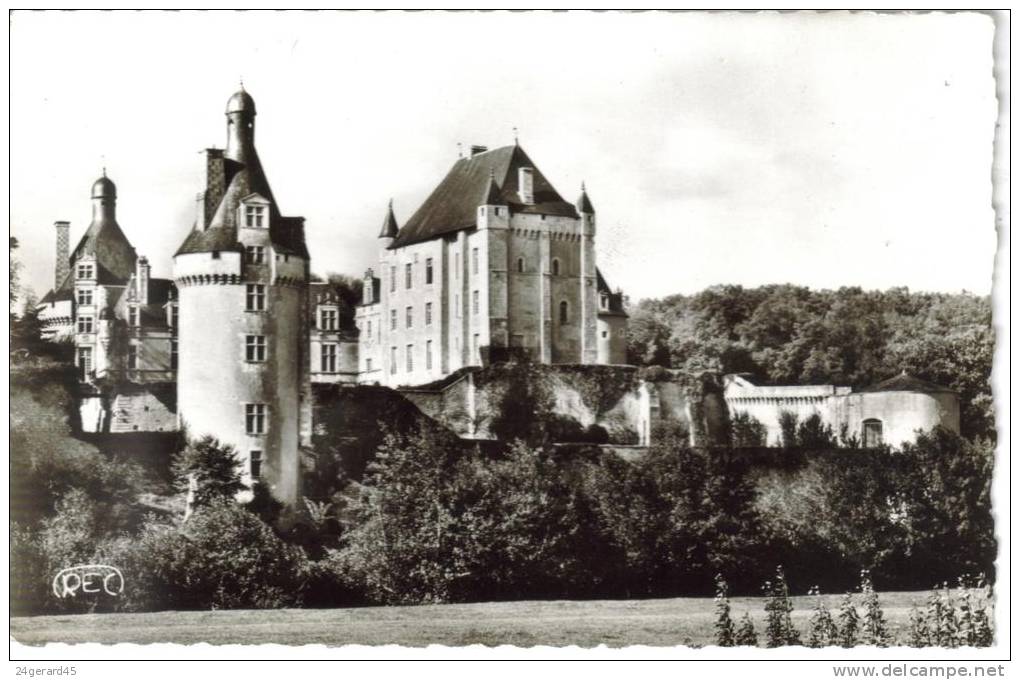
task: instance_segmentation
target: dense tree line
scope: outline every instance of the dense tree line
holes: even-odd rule
[[[990,380],[994,345],[990,297],[967,294],[916,293],[900,287],[881,292],[850,288],[818,291],[791,285],[772,285],[755,288],[716,285],[692,296],[677,295],[638,303],[630,312],[628,354],[632,363],[682,368],[694,373],[707,370],[725,373],[750,372],[769,384],[838,384],[862,388],[904,371],[960,392],[961,424],[964,436],[994,437],[994,417]]]

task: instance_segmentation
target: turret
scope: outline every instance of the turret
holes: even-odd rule
[[[92,205],[92,222],[96,225],[116,224],[116,185],[107,177],[104,168],[102,177],[96,180],[92,187],[91,193]]]
[[[228,136],[225,157],[241,163],[248,163],[254,154],[254,143],[256,110],[254,100],[244,89],[242,83],[241,89],[229,98],[226,111],[228,122]]]
[[[386,215],[381,229],[378,238],[382,240],[382,248],[387,249],[397,235],[399,230],[393,209],[393,201],[390,199]]]
[[[594,216],[595,210],[587,194],[584,182],[581,183],[581,194],[576,205],[578,212],[583,215],[589,215]]]

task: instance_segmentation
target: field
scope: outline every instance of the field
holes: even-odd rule
[[[602,644],[612,647],[635,645],[664,646],[705,646],[713,643],[713,601],[710,597],[669,599],[580,601],[542,601],[332,609],[255,610],[47,616],[11,618],[11,635],[22,644],[36,645],[51,642],[147,643],[276,644],[374,645],[395,644],[414,647],[438,644],[454,646],[474,644],[531,646],[538,645],[593,647]],[[905,637],[911,605],[924,603],[925,592],[880,593],[880,600],[892,634],[900,640]],[[749,612],[761,637],[764,617],[762,598],[734,598],[731,603],[734,620]],[[794,624],[802,631],[806,630],[815,598],[794,597]],[[831,594],[824,599],[835,616],[840,596]]]

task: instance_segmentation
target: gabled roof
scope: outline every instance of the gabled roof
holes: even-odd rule
[[[124,285],[134,272],[137,256],[134,249],[115,219],[102,218],[94,219],[71,254],[70,259],[71,264],[86,255],[95,258],[97,283],[101,285]],[[71,282],[67,280],[69,287]]]
[[[508,205],[512,213],[527,213],[578,217],[575,207],[563,199],[535,165],[520,146],[514,145],[479,153],[470,158],[462,158],[456,161],[448,174],[402,228],[390,248],[397,248],[476,226],[477,207],[492,199],[487,193],[493,176],[499,188],[500,205]],[[518,170],[523,167],[533,168],[533,184],[534,204],[528,205],[521,203],[518,194]]]
[[[894,377],[862,389],[861,392],[880,392],[901,391],[927,393],[944,393],[955,392],[954,390],[931,383],[920,379],[903,371],[902,373]]]
[[[627,317],[623,304],[623,297],[621,293],[613,293],[600,270],[596,267],[597,287],[597,293],[608,296],[609,305],[609,309],[603,309],[599,306],[598,316],[622,316]]]

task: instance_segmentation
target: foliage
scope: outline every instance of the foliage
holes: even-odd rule
[[[800,635],[793,625],[791,614],[793,607],[783,570],[780,565],[776,570],[774,580],[766,581],[762,589],[766,599],[764,607],[766,612],[766,647],[776,647],[801,644]]]
[[[924,610],[914,608],[911,613],[910,633],[908,643],[914,647],[925,647],[934,646],[950,648],[961,646],[986,647],[992,645],[994,638],[990,611],[993,606],[991,589],[980,576],[973,580],[964,575],[960,579],[956,598],[946,582],[930,591]]]
[[[839,609],[838,620],[838,640],[841,647],[848,648],[853,647],[859,644],[861,623],[860,618],[853,600],[852,594],[847,592],[841,601]]]
[[[877,593],[874,589],[870,574],[867,570],[862,570],[860,587],[864,602],[864,613],[862,632],[862,643],[866,645],[885,647],[889,645],[892,640],[879,602]]]
[[[735,638],[735,644],[738,646],[758,646],[758,636],[755,630],[753,622],[746,611],[740,621]]]
[[[193,493],[192,508],[206,507],[223,499],[233,499],[239,492],[249,489],[241,480],[241,465],[233,446],[222,444],[213,436],[207,435],[189,443],[173,458],[172,467],[176,487],[179,491]]]
[[[684,369],[695,373],[710,369],[726,373],[750,372],[771,384],[840,384],[862,389],[906,370],[920,378],[959,391],[961,402],[961,425],[964,436],[995,437],[990,383],[994,338],[990,297],[969,294],[913,293],[902,287],[879,292],[852,287],[817,291],[793,285],[772,285],[749,289],[738,286],[715,286],[690,296],[677,295],[658,300],[644,300],[630,311],[627,352],[631,363]]]
[[[716,639],[716,646],[731,647],[736,644],[736,633],[734,623],[731,617],[728,595],[728,587],[721,574],[717,574],[715,579],[716,583],[715,608],[716,619],[715,623]]]
[[[735,448],[749,448],[767,446],[767,430],[766,426],[749,414],[745,412],[738,411],[730,417],[730,435],[731,445]]]

